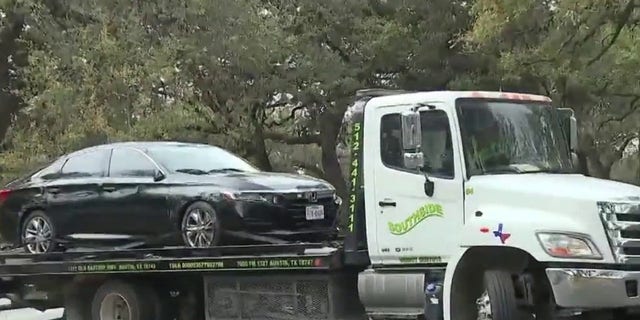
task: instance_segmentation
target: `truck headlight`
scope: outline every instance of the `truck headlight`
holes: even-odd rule
[[[536,233],[539,241],[544,250],[551,256],[559,258],[597,259],[602,259],[602,256],[593,242],[586,236],[577,234],[548,232]]]

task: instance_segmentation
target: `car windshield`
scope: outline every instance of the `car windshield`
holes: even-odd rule
[[[573,171],[573,167],[567,139],[562,131],[557,112],[549,103],[539,102],[473,99],[458,99],[456,105],[461,128],[467,172],[472,175],[511,173],[531,173],[536,172],[567,173]]]
[[[206,174],[220,172],[257,172],[259,170],[245,160],[223,149],[213,146],[198,146],[188,145],[186,146],[166,146],[150,147],[146,150],[152,158],[169,170],[175,172],[180,172],[192,174]]]

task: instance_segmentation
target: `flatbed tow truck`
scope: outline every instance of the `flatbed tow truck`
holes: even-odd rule
[[[349,197],[345,201],[349,221],[343,239],[330,243],[305,243],[229,246],[210,248],[113,249],[101,251],[52,253],[40,255],[10,254],[0,255],[0,293],[13,301],[15,307],[46,309],[64,306],[66,320],[81,320],[358,319],[499,320],[580,318],[585,319],[631,319],[640,304],[640,187],[587,177],[571,172],[577,132],[572,110],[554,108],[549,98],[530,94],[466,91],[408,92],[369,89],[358,92],[345,120],[345,133],[349,141]],[[503,156],[490,161],[478,151],[482,143]]]

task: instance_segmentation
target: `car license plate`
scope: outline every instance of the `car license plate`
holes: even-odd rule
[[[306,220],[320,220],[324,219],[324,207],[321,205],[312,205],[306,207]]]

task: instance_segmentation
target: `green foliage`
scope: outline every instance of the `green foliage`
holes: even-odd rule
[[[581,142],[581,157],[587,160],[591,173],[597,176],[609,177],[612,165],[622,157],[622,152],[633,138],[637,138],[638,111],[640,107],[640,85],[636,71],[640,62],[640,39],[637,31],[640,14],[640,4],[634,1],[579,0],[569,1],[529,1],[479,0],[474,3],[472,10],[476,19],[464,38],[470,51],[495,57],[495,75],[504,89],[517,89],[550,95],[558,106],[575,108],[579,119]]]
[[[566,1],[500,0],[453,1],[449,0],[351,1],[249,0],[160,0],[151,2],[115,0],[0,1],[0,10],[8,17],[0,20],[0,57],[12,56],[13,62],[0,62],[0,73],[13,75],[9,83],[0,83],[0,113],[11,125],[5,134],[0,120],[0,181],[5,181],[56,156],[85,146],[121,140],[182,140],[207,142],[228,148],[268,169],[292,171],[294,166],[305,167],[309,173],[329,179],[341,191],[347,190],[335,150],[343,116],[355,90],[366,87],[398,87],[414,90],[471,89],[525,91],[550,95],[558,105],[576,108],[580,120],[582,156],[597,175],[606,176],[626,143],[639,134],[637,130],[640,89],[637,72],[640,65],[639,10],[633,1],[579,0]]]

